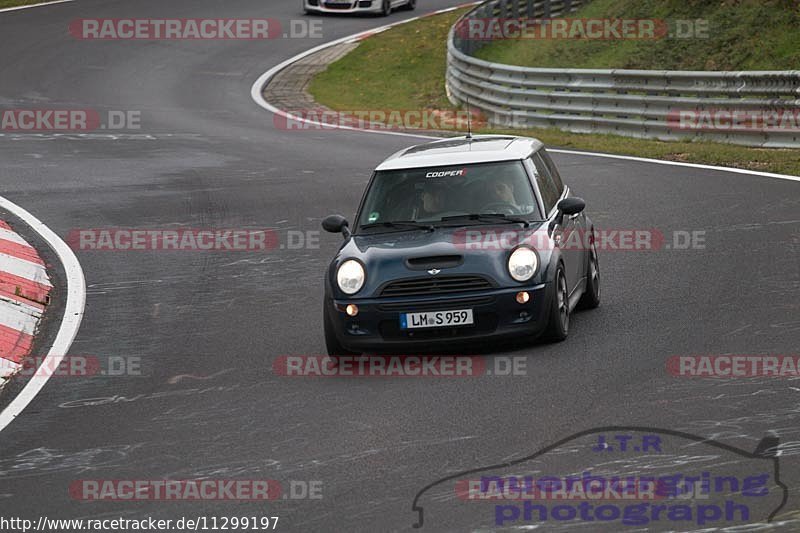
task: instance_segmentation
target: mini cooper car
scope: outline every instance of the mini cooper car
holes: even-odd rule
[[[303,8],[305,13],[331,13],[335,12],[344,13],[369,13],[387,16],[395,9],[404,9],[413,10],[416,6],[416,0],[303,0]]]
[[[473,343],[544,334],[556,342],[567,338],[571,313],[577,305],[593,309],[600,303],[600,275],[592,222],[584,213],[585,202],[571,194],[541,142],[532,138],[484,135],[453,138],[414,146],[394,154],[377,167],[363,197],[352,227],[342,215],[330,215],[321,222],[326,231],[344,234],[344,240],[325,277],[324,330],[328,353],[333,356],[383,351],[449,349],[457,343]]]

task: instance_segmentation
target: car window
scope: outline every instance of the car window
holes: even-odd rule
[[[549,155],[543,147],[538,153],[542,159],[545,163],[547,167],[555,185],[559,198],[564,190],[564,186],[559,172],[551,157]]]
[[[551,211],[558,201],[560,194],[556,186],[548,168],[538,153],[531,155],[531,159],[534,165],[536,173],[536,179],[547,213]]]
[[[377,172],[365,197],[358,219],[358,226],[391,222],[409,221],[429,223],[444,222],[442,218],[476,214],[496,214],[541,219],[533,191],[522,161],[504,161],[500,162],[381,171]]]

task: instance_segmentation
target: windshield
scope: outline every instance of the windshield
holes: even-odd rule
[[[487,223],[486,219],[476,219],[474,215],[500,215],[525,219],[540,218],[529,179],[521,161],[506,161],[493,163],[384,171],[377,172],[364,201],[358,221],[359,228],[388,227],[395,223],[417,223],[432,224],[444,222],[450,223],[462,217],[467,221],[472,214],[472,221]],[[409,226],[398,225],[401,230]]]

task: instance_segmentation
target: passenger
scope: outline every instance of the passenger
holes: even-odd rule
[[[437,184],[426,184],[421,196],[421,205],[418,211],[417,219],[423,220],[439,219],[446,210],[445,206],[447,197],[447,187]]]

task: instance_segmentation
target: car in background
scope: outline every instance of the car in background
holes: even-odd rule
[[[543,334],[556,342],[567,338],[571,312],[579,305],[591,309],[600,303],[600,280],[594,228],[585,211],[585,201],[572,195],[541,142],[533,138],[489,135],[467,136],[417,145],[394,154],[377,167],[364,195],[352,228],[343,215],[329,215],[322,223],[324,230],[343,234],[344,240],[325,277],[324,324],[326,346],[330,356],[382,351],[446,349],[460,343],[474,343],[519,337],[534,337]]]
[[[401,9],[414,10],[416,6],[416,0],[303,0],[303,9],[306,14],[313,13],[369,13],[378,15],[387,16],[394,10]]]

